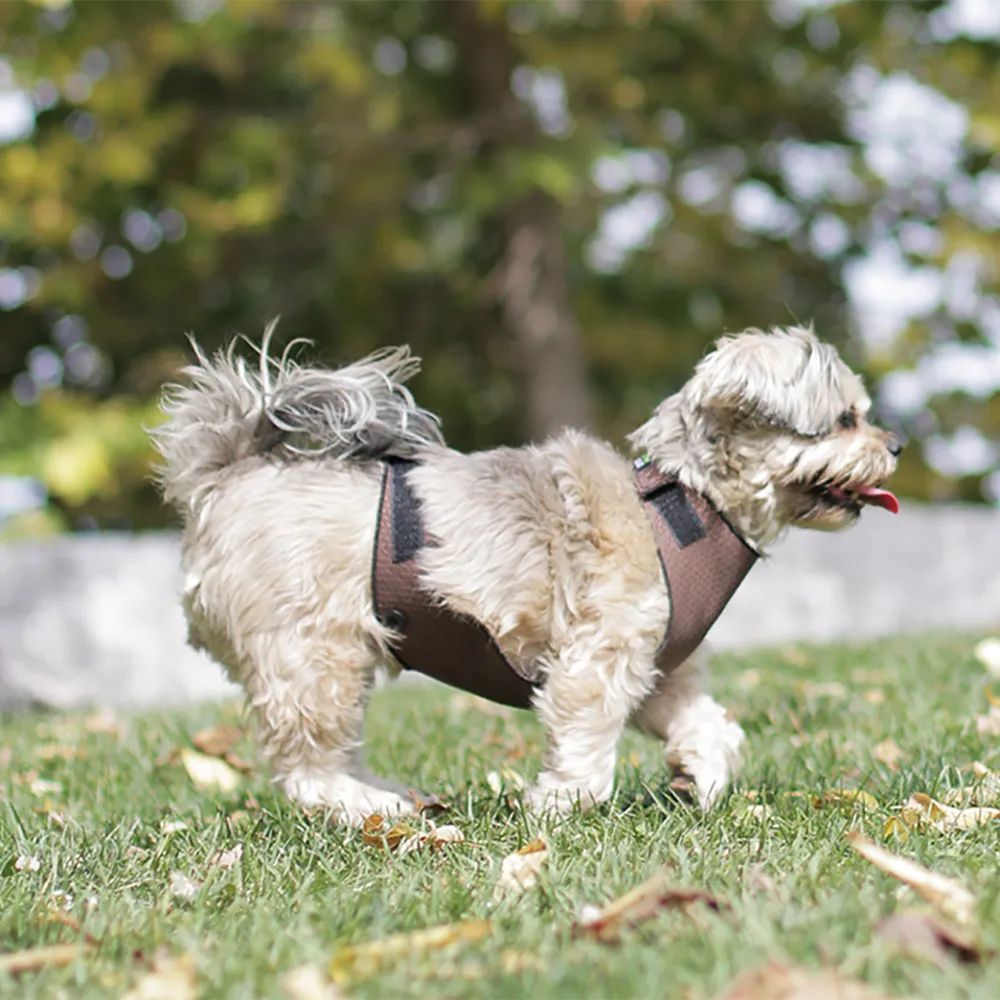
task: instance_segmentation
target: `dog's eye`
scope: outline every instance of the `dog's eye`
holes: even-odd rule
[[[854,429],[857,425],[857,414],[853,409],[843,412],[838,418],[838,424],[841,428],[848,429]]]

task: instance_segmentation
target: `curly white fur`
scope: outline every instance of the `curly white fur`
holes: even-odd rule
[[[229,350],[210,359],[198,351],[189,387],[169,389],[163,404],[170,420],[157,431],[164,493],[185,515],[186,607],[193,641],[207,649],[246,690],[274,776],[292,797],[307,805],[326,805],[355,825],[368,813],[406,811],[410,800],[365,772],[360,753],[366,702],[377,665],[398,669],[372,606],[369,575],[380,479],[380,457],[414,455],[421,461],[409,476],[435,544],[420,553],[423,582],[444,605],[482,621],[509,660],[540,683],[535,708],[549,735],[543,770],[526,799],[532,807],[562,809],[604,801],[612,792],[617,744],[627,723],[665,740],[667,763],[690,774],[705,808],[720,795],[737,765],[743,733],[720,706],[702,692],[701,671],[691,662],[665,678],[656,672],[655,655],[671,613],[652,534],[632,484],[630,462],[609,444],[569,430],[542,444],[462,455],[443,445],[434,416],[418,408],[401,384],[418,366],[405,350],[387,351],[335,372],[268,359],[266,339],[255,371]],[[858,510],[831,502],[825,486],[879,485],[892,471],[898,449],[889,436],[865,422],[869,402],[857,377],[807,329],[751,333],[722,340],[680,392],[666,400],[630,440],[662,468],[706,494],[755,547],[764,548],[789,524],[838,529],[853,521]]]

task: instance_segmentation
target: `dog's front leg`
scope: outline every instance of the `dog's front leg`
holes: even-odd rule
[[[652,673],[651,658],[648,671],[639,671],[631,651],[593,655],[574,661],[571,651],[566,651],[554,664],[543,687],[535,700],[536,711],[548,731],[548,744],[541,772],[534,787],[525,796],[525,804],[536,812],[567,812],[575,805],[586,808],[607,800],[613,791],[618,742],[630,717],[644,696]]]
[[[671,769],[687,776],[693,781],[698,801],[702,809],[709,809],[728,786],[738,768],[745,734],[724,708],[702,690],[703,669],[699,660],[692,658],[679,666],[667,677],[662,678],[654,691],[641,705],[631,720],[631,724],[645,733],[666,740],[665,761]]]

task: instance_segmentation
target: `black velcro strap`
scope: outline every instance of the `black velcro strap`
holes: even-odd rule
[[[390,465],[392,483],[391,498],[392,548],[393,563],[404,563],[414,558],[424,544],[424,529],[418,500],[408,482],[406,474],[416,463],[411,461],[397,460]]]
[[[678,483],[670,483],[650,498],[658,512],[670,529],[678,545],[682,549],[705,537],[707,533],[704,523],[688,501],[682,486]]]

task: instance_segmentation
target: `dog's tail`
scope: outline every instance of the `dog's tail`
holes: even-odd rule
[[[317,456],[366,459],[410,456],[427,444],[444,444],[436,416],[418,407],[403,383],[419,370],[419,362],[406,347],[383,349],[352,365],[333,371],[299,365],[288,357],[291,343],[279,360],[268,354],[275,323],[270,324],[258,349],[259,364],[251,368],[235,351],[235,342],[210,358],[192,340],[197,362],[185,369],[189,384],[166,386],[160,406],[168,419],[150,433],[164,461],[157,471],[164,498],[184,509],[195,510],[229,467],[251,456],[269,454],[291,461]]]

